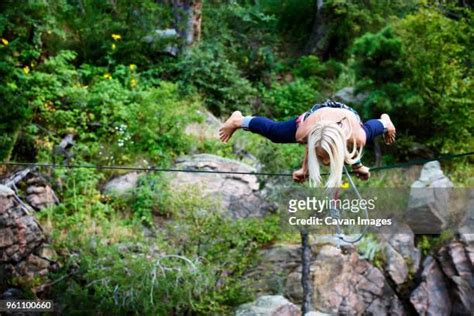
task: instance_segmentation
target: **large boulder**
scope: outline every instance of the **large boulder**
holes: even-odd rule
[[[444,274],[449,281],[450,287],[450,291],[453,307],[452,313],[456,315],[471,315],[474,310],[474,289],[473,266],[463,243],[459,241],[453,241],[441,248],[438,253],[438,260]]]
[[[417,312],[421,315],[451,315],[452,308],[448,290],[448,286],[445,280],[442,272],[438,264],[433,257],[430,256],[425,259],[423,264],[422,281],[416,289],[410,294],[410,300]]]
[[[282,296],[277,295],[275,296],[265,296],[259,297],[256,301],[249,303],[244,304],[238,307],[235,313],[236,316],[300,316],[301,314],[300,310],[296,305],[292,303]]]
[[[466,199],[468,201],[465,205],[466,209],[465,215],[460,224],[460,227],[458,231],[460,235],[461,239],[466,245],[466,251],[470,260],[472,265],[474,265],[474,189],[469,189],[465,193],[468,195]]]
[[[260,254],[261,258],[259,265],[247,273],[246,277],[252,281],[252,286],[257,293],[262,294],[282,294],[285,290],[285,285],[288,274],[298,269],[301,264],[301,246],[296,244],[278,244],[265,249],[262,249]],[[300,284],[296,286],[302,286]]]
[[[15,189],[23,192],[26,196],[26,201],[36,212],[59,203],[58,199],[50,184],[47,181],[44,176],[39,173],[34,169],[26,168],[15,172],[8,177],[2,180],[2,182],[6,187]]]
[[[103,191],[108,194],[122,196],[127,194],[131,191],[137,187],[138,181],[141,174],[137,172],[131,172],[114,178],[105,184]]]
[[[36,210],[40,210],[54,205],[59,203],[59,201],[51,187],[47,181],[41,175],[34,173],[30,173],[30,176],[26,180],[26,201]]]
[[[203,173],[181,172],[174,173],[171,179],[171,186],[177,190],[186,190],[189,186],[196,187],[200,190],[204,197],[208,197],[220,205],[216,206],[225,214],[229,214],[234,218],[243,218],[248,217],[261,216],[275,209],[274,205],[268,203],[259,191],[259,184],[256,176],[247,174],[217,173],[212,173],[212,171],[219,172],[255,172],[255,169],[247,165],[237,161],[213,155],[203,154],[180,157],[176,162],[176,168],[180,169],[208,171],[211,173]]]
[[[312,290],[312,306],[320,312],[332,314],[364,314],[385,315],[389,314],[404,315],[404,309],[398,297],[388,284],[382,272],[360,256],[353,247],[347,246],[340,249],[329,243],[324,244],[311,244],[311,250],[313,255],[310,266]],[[277,245],[268,249],[262,250],[260,264],[246,275],[253,280],[258,280],[253,284],[258,293],[275,294],[279,292],[296,304],[303,304],[303,292],[301,282],[301,245],[289,245]]]
[[[385,269],[392,280],[396,285],[400,285],[408,281],[409,273],[414,274],[419,268],[421,257],[421,251],[415,247],[414,238],[414,234],[410,227],[397,219],[393,219],[393,224],[389,226],[384,226],[380,231],[379,238],[382,243],[382,247],[386,260],[384,269]]]
[[[388,284],[382,272],[360,256],[354,249],[349,247],[347,253],[332,245],[324,245],[316,255],[311,265],[312,292],[312,305],[324,312],[332,314],[347,314],[400,315],[404,314],[403,306],[395,293]],[[301,303],[303,296],[301,285],[301,267],[296,270],[289,274],[286,285],[286,296],[296,303]]]
[[[438,161],[433,161],[425,164],[421,172],[420,178],[412,184],[410,194],[409,202],[407,211],[405,215],[405,221],[411,227],[415,234],[440,234],[447,224],[449,217],[449,201],[453,185],[451,181],[443,174]]]
[[[5,280],[10,280],[15,277],[19,282],[30,282],[34,280],[38,277],[46,275],[49,271],[53,271],[58,267],[55,261],[56,255],[53,250],[48,244],[45,236],[41,227],[32,214],[32,210],[18,198],[14,191],[4,185],[0,185],[0,264],[2,275],[6,276]]]

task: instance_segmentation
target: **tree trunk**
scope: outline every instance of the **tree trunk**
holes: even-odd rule
[[[316,54],[322,57],[324,56],[328,48],[328,35],[327,22],[325,16],[325,9],[324,0],[316,0],[316,13],[311,34],[308,42],[306,46],[306,52],[310,54]]]
[[[172,0],[175,19],[175,28],[180,36],[183,40],[185,46],[189,47],[200,41],[201,35],[202,0]]]
[[[309,243],[309,235],[307,229],[302,229],[300,232],[301,237],[302,253],[302,275],[301,282],[303,289],[303,291],[302,316],[312,310],[312,306],[311,302],[312,296],[312,292],[310,272],[311,254],[311,249]]]

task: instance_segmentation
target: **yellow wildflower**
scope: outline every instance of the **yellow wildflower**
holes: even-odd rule
[[[348,189],[350,186],[349,182],[345,181],[341,184],[341,188],[344,189]]]
[[[132,71],[136,70],[137,66],[134,64],[130,64],[129,67],[130,71]]]
[[[53,111],[54,113],[55,109],[53,102],[52,102],[48,100],[49,101],[47,101],[43,104],[44,108],[50,111]]]
[[[136,87],[137,83],[137,80],[134,78],[133,77],[130,81],[130,85],[132,88]]]
[[[111,79],[112,78],[110,73],[105,73],[103,76],[104,79]]]
[[[9,41],[7,39],[3,38],[1,38],[1,43],[2,41],[3,45],[8,46],[9,45]]]
[[[117,41],[121,39],[121,35],[117,34],[112,34],[112,38],[116,41]]]
[[[24,68],[23,66],[23,70],[24,74],[28,74],[30,71],[30,70],[29,66],[25,66]]]
[[[111,46],[113,50],[116,49],[116,45],[114,44],[111,45]]]

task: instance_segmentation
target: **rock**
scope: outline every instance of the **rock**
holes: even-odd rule
[[[407,281],[409,272],[415,273],[419,268],[421,257],[421,251],[415,247],[414,240],[414,235],[409,226],[394,218],[391,226],[385,226],[381,228],[379,236],[386,259],[385,269],[388,273],[395,284],[400,285]]]
[[[286,280],[289,273],[296,270],[301,264],[301,249],[300,245],[284,244],[275,245],[267,249],[262,249],[260,255],[261,259],[259,265],[246,274],[246,278],[252,281],[252,286],[257,293],[264,294],[280,294],[284,292]],[[302,286],[300,284],[296,286]]]
[[[449,216],[449,199],[453,185],[449,179],[443,174],[438,161],[433,161],[425,164],[421,172],[420,178],[412,184],[410,194],[407,211],[405,215],[405,220],[412,229],[415,234],[439,234],[446,227]]]
[[[419,187],[423,188],[427,187],[444,188],[452,188],[453,186],[452,182],[445,176],[441,169],[439,161],[432,161],[425,164],[424,165],[421,171],[420,178],[416,182],[411,185],[415,188]]]
[[[43,176],[33,169],[28,168],[17,171],[2,181],[7,188],[15,188],[15,190],[21,190],[25,192],[27,202],[34,210],[39,211],[44,208],[52,206],[59,203],[59,201],[56,195],[50,185]]]
[[[441,268],[445,275],[450,281],[451,286],[455,290],[450,289],[453,305],[452,313],[456,315],[470,315],[474,308],[474,291],[473,266],[465,250],[464,244],[458,241],[453,241],[449,244],[441,248],[438,253],[438,258]]]
[[[470,259],[472,265],[474,265],[474,189],[470,189],[465,193],[469,196],[466,197],[467,202],[465,206],[466,211],[464,217],[461,222],[460,227],[458,231],[462,241],[466,244],[466,250]]]
[[[303,316],[330,316],[330,314],[323,313],[318,311],[312,311],[307,313]]]
[[[444,279],[443,274],[439,266],[433,258],[430,256],[425,259],[423,264],[422,281],[416,289],[410,294],[410,300],[417,312],[421,315],[451,315],[451,301],[449,296],[448,287]]]
[[[166,41],[171,41],[175,40],[179,38],[179,34],[177,33],[176,29],[172,29],[157,29],[150,35],[145,36],[143,39],[144,42],[151,44],[165,40]],[[177,56],[179,52],[179,47],[175,44],[171,43],[160,49],[161,52],[170,54],[172,56]]]
[[[137,186],[138,180],[141,174],[137,172],[132,172],[121,176],[116,177],[111,180],[104,186],[103,190],[105,193],[120,196],[127,194],[131,190],[135,189]]]
[[[5,300],[23,299],[25,298],[25,294],[19,289],[15,288],[8,288],[8,289],[4,291],[0,297],[0,299]]]
[[[408,267],[406,262],[402,256],[392,247],[388,245],[385,249],[385,253],[387,260],[385,268],[388,273],[393,281],[398,285],[402,284],[407,280],[408,276]]]
[[[56,261],[57,257],[57,255],[53,248],[47,245],[43,245],[43,247],[37,249],[39,250],[35,251],[35,254],[41,258],[45,259],[52,262]]]
[[[255,301],[250,303],[244,304],[238,307],[235,313],[236,316],[300,316],[301,314],[300,310],[296,305],[292,303],[282,296],[261,296]]]
[[[316,255],[311,265],[312,286],[313,290],[312,305],[324,312],[332,314],[364,314],[385,315],[389,314],[402,315],[404,311],[400,301],[385,279],[384,275],[368,261],[359,256],[353,248],[347,254],[332,245],[324,245]],[[301,273],[301,268],[299,268],[288,275],[284,294],[297,304],[302,303],[302,289],[300,285]]]
[[[198,110],[198,115],[202,117],[203,121],[200,123],[194,122],[186,126],[185,131],[186,134],[196,137],[199,141],[206,140],[219,140],[218,134],[218,130],[223,123],[211,113],[206,110]]]
[[[388,314],[405,315],[405,309],[395,292],[389,285],[382,272],[360,256],[352,246],[345,246],[339,249],[330,242],[320,242],[311,244],[312,258],[310,268],[312,288],[312,306],[321,313],[336,314],[363,314],[384,315]],[[301,245],[281,244],[261,251],[260,261],[259,265],[246,274],[246,278],[252,280],[254,288],[260,295],[269,294],[282,294],[296,304],[302,304],[303,296],[301,281]],[[400,252],[404,252],[403,248],[394,245]]]
[[[198,188],[204,196],[209,198],[216,202],[216,207],[224,214],[228,214],[234,218],[241,218],[258,216],[262,216],[275,209],[275,206],[266,202],[259,190],[259,184],[255,175],[242,174],[196,173],[191,173],[180,172],[173,174],[170,185],[178,190],[186,190],[191,185]],[[213,155],[203,154],[199,154],[180,158],[176,161],[176,169],[242,172],[255,172],[255,169],[247,165],[234,160],[228,159]]]
[[[354,94],[354,90],[356,90],[352,87],[346,87],[336,92],[333,98],[337,101],[340,102],[350,105],[359,104],[364,101],[367,97],[369,93],[360,93],[356,95]]]
[[[15,277],[21,285],[22,281],[30,282],[40,276],[46,275],[49,271],[53,271],[57,268],[57,264],[52,260],[55,256],[54,252],[47,243],[46,238],[41,227],[22,201],[17,197],[14,191],[5,186],[0,185],[0,265],[3,269],[4,276],[8,279]]]
[[[32,171],[25,177],[26,183],[26,200],[29,205],[34,209],[38,211],[43,209],[54,205],[59,203],[59,201],[53,190],[49,184],[44,177],[37,173]]]
[[[0,242],[0,262],[5,262],[12,261],[17,262],[28,255],[35,248],[42,243],[44,236],[41,229],[35,220],[29,215],[28,210],[18,203],[14,191],[2,185],[0,185]],[[31,219],[33,219],[31,224]]]

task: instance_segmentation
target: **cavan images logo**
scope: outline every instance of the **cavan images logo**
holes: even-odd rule
[[[308,197],[305,199],[291,199],[288,203],[288,211],[290,215],[287,222],[292,226],[338,226],[361,226],[366,225],[379,227],[393,224],[391,218],[366,218],[360,215],[367,210],[369,212],[375,209],[377,198],[367,199],[332,199],[328,198],[322,199],[318,199],[314,197]],[[308,214],[314,214],[317,216],[308,216]],[[344,214],[349,214],[352,216],[344,216]],[[335,211],[340,216],[335,216]]]

